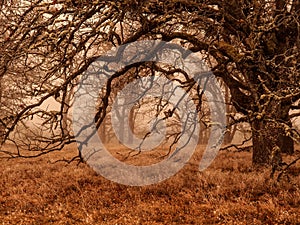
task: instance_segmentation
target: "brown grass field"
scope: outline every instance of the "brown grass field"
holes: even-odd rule
[[[192,159],[179,173],[167,180],[158,184],[142,187],[130,187],[111,182],[98,175],[85,164],[59,162],[53,163],[56,159],[69,154],[74,154],[75,149],[70,147],[63,152],[52,154],[40,158],[7,160],[1,159],[0,164],[0,224],[36,225],[55,224],[107,224],[111,225],[130,224],[282,224],[300,224],[300,167],[299,163],[292,167],[288,174],[289,178],[285,177],[279,182],[274,179],[270,179],[270,170],[254,168],[251,164],[251,153],[220,152],[218,156],[210,167],[203,172],[198,172],[198,164],[201,157],[201,153],[195,153]]]

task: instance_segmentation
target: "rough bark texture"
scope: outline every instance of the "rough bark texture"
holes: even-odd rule
[[[251,125],[252,130],[253,148],[252,162],[255,164],[262,164],[269,163],[271,158],[271,156],[272,146],[276,144],[275,143],[274,139],[270,136],[269,130],[265,129],[266,124],[265,124],[261,121],[255,120]]]
[[[287,128],[291,126],[291,122],[288,113],[288,107],[281,104],[275,101],[270,101],[269,108],[265,111],[266,113],[263,118],[255,119],[251,124],[253,139],[253,164],[274,164],[274,159],[281,160],[281,153],[294,154],[294,142],[292,138],[288,136],[288,132]]]

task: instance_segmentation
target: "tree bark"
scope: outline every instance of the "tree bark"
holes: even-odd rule
[[[231,143],[234,137],[237,130],[237,124],[235,124],[231,126],[225,134],[224,137],[224,141],[223,141],[226,145]],[[231,103],[230,105],[231,100],[230,91],[228,87],[226,86],[224,87],[225,91],[225,94],[226,110],[227,113],[231,113],[235,112],[234,106]],[[229,114],[228,116],[227,114],[226,119],[227,124],[229,124],[233,121],[232,120]]]
[[[282,153],[293,154],[294,152],[294,143],[293,139],[289,136],[288,136],[286,131],[283,129],[282,129],[278,131],[278,146],[280,149]],[[278,111],[277,109],[277,114],[278,114],[276,118],[278,118],[280,122],[282,122],[287,125],[287,126],[292,127],[292,123],[289,114],[290,106],[288,105],[283,105]]]
[[[106,144],[107,142],[107,136],[106,132],[107,134],[106,125],[106,120],[104,120],[101,124],[99,128],[99,135],[102,143]]]
[[[294,153],[294,143],[293,139],[289,136],[287,136],[286,131],[281,131],[283,132],[279,133],[279,141],[278,145],[281,150],[282,153],[285,153],[291,155]],[[284,113],[282,114],[283,118],[282,119],[286,125],[287,124],[290,127],[292,127],[292,123],[288,113],[288,110],[285,115]]]
[[[282,124],[291,125],[290,117],[284,112],[289,111],[282,108],[275,110],[273,109],[269,116],[267,116],[264,118],[256,119],[251,123],[252,135],[253,149],[252,162],[255,164],[270,164],[274,163],[274,159],[281,160],[281,153],[294,154],[294,143],[293,139],[289,136],[288,137],[284,125]],[[276,149],[276,151],[273,150]]]
[[[268,164],[272,161],[271,160],[272,149],[276,144],[275,138],[270,134],[273,132],[277,132],[273,129],[272,128],[273,131],[270,130],[271,127],[262,121],[258,120],[254,120],[251,124],[252,134],[253,149],[252,160],[253,164]]]
[[[133,143],[134,127],[135,124],[133,123],[135,123],[134,118],[134,107],[132,107],[129,113],[129,127],[131,131],[132,132],[127,132],[131,134],[128,135],[128,143],[132,144]]]
[[[280,147],[282,153],[285,153],[291,155],[294,153],[294,142],[292,138],[288,136],[284,135],[281,135],[279,141],[280,139],[281,143],[279,147]]]

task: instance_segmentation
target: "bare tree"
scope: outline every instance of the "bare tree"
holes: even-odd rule
[[[51,150],[61,149],[67,143],[74,142],[74,135],[65,131],[65,118],[71,98],[68,94],[76,84],[78,78],[96,58],[112,47],[145,39],[158,39],[166,41],[174,41],[191,50],[202,54],[216,76],[222,80],[230,90],[231,100],[237,112],[244,114],[236,122],[248,122],[252,128],[253,151],[253,162],[257,164],[271,163],[274,151],[278,157],[283,152],[294,153],[294,141],[299,139],[299,134],[292,126],[290,115],[291,110],[299,109],[300,88],[299,88],[300,4],[299,0],[244,0],[214,1],[216,0],[136,1],[131,0],[123,1],[68,1],[56,0],[50,1],[36,0],[18,2],[1,1],[0,26],[1,30],[0,41],[1,52],[0,59],[0,75],[1,85],[11,81],[11,89],[1,88],[1,124],[4,141],[10,140],[14,142],[12,134],[20,124],[34,116],[39,117],[51,135],[46,136],[43,132],[34,132],[35,140],[39,142],[32,149],[32,143],[27,144],[27,150],[36,149],[35,155],[43,154]],[[127,74],[130,69],[144,65],[133,65],[119,72],[107,81],[105,95],[102,96],[96,121],[101,124],[106,114],[114,81]],[[158,65],[150,68],[163,73],[170,80],[178,79],[176,70]],[[56,99],[61,106],[57,111],[50,112],[40,107],[48,99]],[[197,88],[187,88],[193,84],[186,79],[180,84],[192,93],[197,92]],[[23,156],[23,152],[17,151],[12,156]],[[7,90],[12,96],[3,94]],[[44,150],[40,150],[40,142]],[[200,91],[197,96],[202,96]]]
[[[168,41],[178,38],[193,51],[200,51],[207,54],[215,75],[221,78],[229,88],[232,98],[232,102],[238,112],[246,116],[240,120],[246,120],[251,124],[253,143],[253,162],[258,164],[271,162],[273,148],[279,147],[281,151],[276,151],[276,155],[281,152],[294,153],[293,141],[299,138],[298,132],[292,128],[289,114],[291,110],[300,107],[296,103],[300,96],[299,83],[299,36],[299,15],[300,6],[299,1],[278,1],[185,1],[167,2],[159,7],[154,3],[149,5],[152,13],[162,14],[167,11],[177,18],[163,25],[157,33],[161,34],[163,39]]]

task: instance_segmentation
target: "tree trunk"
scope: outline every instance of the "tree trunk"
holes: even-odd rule
[[[280,133],[279,136],[279,148],[280,148],[282,153],[285,153],[291,155],[293,154],[295,150],[294,147],[294,142],[292,138],[288,136],[287,136],[285,132],[282,133],[284,134]],[[286,123],[291,127],[292,127],[292,123],[289,118],[289,121]]]
[[[135,120],[134,115],[134,107],[132,107],[129,113],[129,127],[131,131],[132,132],[127,132],[129,133],[128,138],[128,143],[131,144],[133,143],[134,127],[135,123],[134,125],[135,121],[133,120]]]
[[[276,144],[276,140],[271,134],[272,132],[276,132],[273,128],[271,132],[270,128],[272,127],[268,127],[263,121],[256,120],[251,123],[252,135],[253,149],[252,162],[255,164],[269,164],[271,160],[272,149]]]
[[[231,126],[229,130],[225,133],[224,137],[224,141],[223,141],[225,145],[232,143],[234,137],[237,130],[237,125],[235,124]],[[227,124],[229,123],[228,121]]]
[[[0,146],[4,140],[5,131],[5,127],[0,123]]]
[[[281,150],[282,153],[293,154],[294,152],[294,143],[293,139],[289,136],[288,136],[286,131],[283,128],[281,132],[279,132],[278,142],[278,146]],[[281,110],[278,111],[278,116],[279,120],[290,127],[292,127],[292,123],[289,115],[289,111],[290,107],[288,106],[283,106],[282,105]]]
[[[61,104],[63,105],[62,114],[62,134],[63,136],[67,136],[70,135],[71,126],[70,123],[71,118],[70,117],[70,113],[69,111],[72,105],[72,97],[74,93],[74,88],[72,87],[70,87],[70,90],[67,90],[65,96],[64,100]]]
[[[104,120],[101,124],[99,128],[99,136],[101,140],[101,142],[105,144],[107,143],[107,139],[106,134],[107,133],[106,128],[106,120]]]
[[[237,130],[237,124],[234,124],[228,129],[224,136],[224,140],[223,143],[227,145],[231,143],[234,137]],[[226,86],[224,87],[225,91],[225,102],[227,103],[226,106],[226,111],[228,114],[230,113],[234,113],[235,111],[234,107],[231,103],[230,105],[231,99],[231,97],[229,88]],[[232,120],[230,116],[231,115],[227,115],[226,117],[226,121],[228,125],[229,124],[233,121]]]
[[[281,135],[280,138],[281,143],[279,147],[280,147],[282,153],[285,153],[291,155],[294,153],[294,142],[292,138],[290,137],[285,135]]]
[[[283,109],[280,110],[273,110],[271,114],[262,119],[255,119],[251,124],[252,133],[253,151],[252,162],[255,164],[274,164],[274,159],[281,160],[281,153],[294,154],[294,142],[292,138],[288,136],[283,125],[284,124],[291,125],[290,119]]]
[[[2,124],[2,119],[1,117],[5,115],[2,115],[2,113],[0,115],[0,121],[1,119],[0,124],[0,144],[2,144],[2,142],[4,139],[5,127],[3,123]],[[1,106],[2,102],[2,94],[3,96],[2,91],[1,82],[0,83],[0,104],[1,102],[0,107],[0,112],[2,112],[2,105]],[[1,77],[0,80],[1,81]]]

